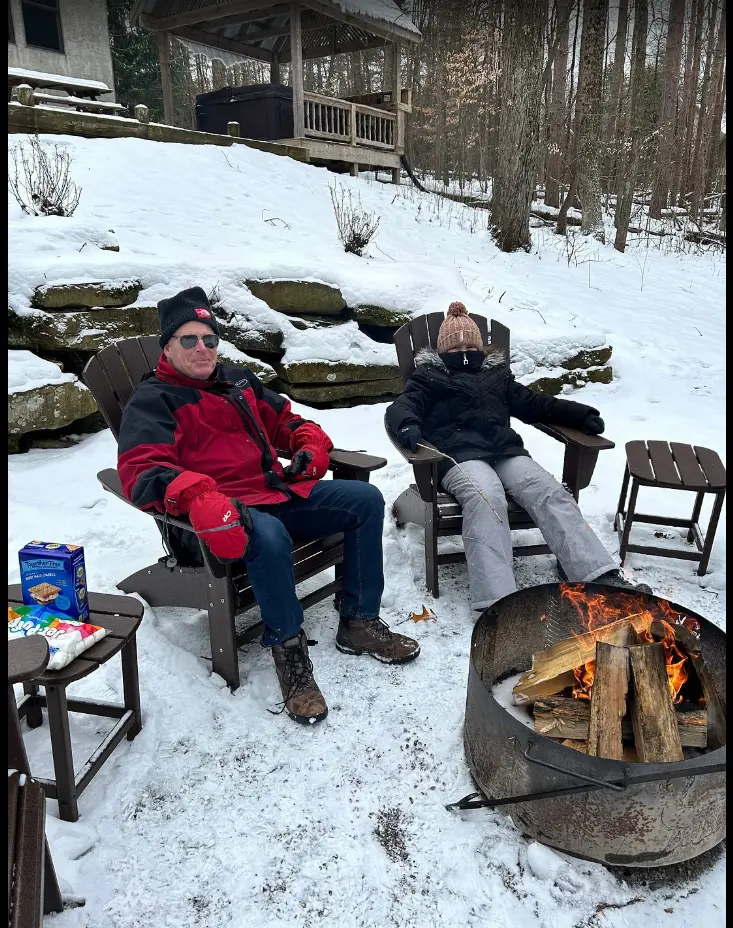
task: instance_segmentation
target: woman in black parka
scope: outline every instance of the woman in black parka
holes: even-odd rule
[[[457,499],[463,508],[463,533],[473,608],[480,611],[517,589],[513,572],[512,540],[507,515],[506,493],[510,495],[533,519],[571,582],[598,582],[651,592],[648,587],[634,586],[624,579],[616,563],[585,520],[574,498],[557,480],[529,456],[518,433],[510,425],[511,416],[527,423],[553,423],[599,435],[605,427],[597,409],[584,404],[534,393],[515,380],[502,354],[485,354],[480,332],[462,303],[453,302],[439,332],[436,349],[422,349],[415,358],[416,369],[398,399],[387,409],[387,425],[402,445],[414,451],[422,438],[451,458],[439,470],[443,488]]]

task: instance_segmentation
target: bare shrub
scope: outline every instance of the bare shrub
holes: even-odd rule
[[[346,252],[359,256],[363,256],[365,249],[375,235],[380,221],[378,216],[365,210],[358,195],[354,203],[351,190],[346,190],[342,185],[333,184],[329,189],[338,229],[338,237]]]
[[[82,189],[71,181],[70,170],[72,159],[68,150],[60,145],[42,146],[37,135],[32,135],[11,148],[12,164],[8,172],[8,187],[23,211],[30,215],[72,216],[78,205]]]

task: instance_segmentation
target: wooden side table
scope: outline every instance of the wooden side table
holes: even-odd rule
[[[30,728],[42,726],[42,708],[47,708],[55,778],[51,780],[34,777],[43,787],[46,797],[57,799],[60,819],[72,822],[79,820],[78,798],[122,739],[133,740],[142,728],[137,658],[136,633],[142,619],[143,605],[131,597],[89,592],[88,597],[90,608],[90,623],[106,627],[107,635],[58,672],[45,670],[23,685],[25,694],[17,705],[19,719],[25,718]],[[124,697],[122,706],[83,699],[67,699],[66,686],[87,676],[119,653],[121,657]],[[68,715],[70,711],[117,719],[116,724],[82,768],[79,774],[75,776]],[[20,585],[8,586],[8,601],[10,606],[23,605]],[[8,763],[18,766],[12,755]]]
[[[646,553],[658,556],[700,561],[696,574],[703,576],[706,572],[726,493],[726,470],[718,454],[713,449],[673,442],[636,440],[626,443],[626,466],[614,525],[620,536],[620,557],[622,565],[628,552]],[[691,519],[681,519],[636,512],[637,497],[640,486],[690,491],[696,494]],[[695,544],[697,550],[675,548],[671,549],[630,543],[629,538],[633,522],[640,522],[688,528],[687,541]],[[707,493],[714,494],[714,503],[708,528],[704,535],[698,523],[704,499]],[[625,502],[631,480],[631,490],[627,507]]]

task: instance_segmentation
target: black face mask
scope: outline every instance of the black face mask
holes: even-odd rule
[[[468,372],[475,372],[480,370],[484,361],[484,352],[476,350],[469,350],[464,352],[452,352],[440,354],[439,356],[450,370]]]

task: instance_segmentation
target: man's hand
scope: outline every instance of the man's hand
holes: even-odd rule
[[[602,434],[605,428],[604,420],[596,413],[588,413],[583,420],[581,424],[581,430],[590,435],[598,435]]]
[[[237,561],[245,557],[249,546],[249,539],[252,529],[252,520],[246,506],[238,500],[229,498],[216,490],[197,497],[191,502],[188,515],[195,532],[218,560],[224,563]]]
[[[396,437],[399,444],[408,449],[412,452],[416,452],[420,436],[420,427],[415,424],[411,424],[404,427],[399,430]]]
[[[285,480],[310,479],[320,479],[327,474],[330,462],[329,453],[333,445],[327,435],[314,423],[306,422],[294,432],[292,444],[293,456],[290,464],[284,468]]]
[[[284,468],[284,475],[286,480],[305,479],[320,479],[327,473],[330,461],[329,454],[321,448],[302,448],[294,454],[290,464]]]
[[[241,501],[230,498],[218,491],[216,482],[209,476],[184,470],[167,487],[165,502],[166,508],[174,515],[187,514],[195,532],[216,558],[224,563],[236,561],[246,557],[253,522],[247,508]]]

